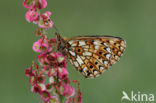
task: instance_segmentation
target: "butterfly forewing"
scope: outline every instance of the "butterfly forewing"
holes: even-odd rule
[[[86,37],[76,37],[69,39],[65,40],[67,41],[65,45],[66,45],[68,44],[68,48],[67,46],[66,51],[67,57],[72,65],[84,76],[88,78],[92,78],[97,76],[104,72],[107,69],[113,64],[117,61],[118,61],[120,57],[123,53],[125,49],[126,45],[126,42],[122,39],[118,37],[106,36],[97,36],[95,37],[90,36]]]

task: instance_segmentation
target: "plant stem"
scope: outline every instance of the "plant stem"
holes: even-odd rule
[[[64,96],[60,95],[59,94],[60,102],[60,103],[64,103]]]

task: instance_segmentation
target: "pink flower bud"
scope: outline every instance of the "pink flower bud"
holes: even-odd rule
[[[41,91],[47,90],[46,89],[46,88],[45,84],[41,83],[38,83],[39,87],[40,85]]]
[[[45,81],[45,76],[43,75],[37,75],[36,78],[37,82],[40,83],[44,83]]]
[[[46,90],[46,86],[43,84],[34,84],[36,85],[32,85],[31,88],[31,92],[35,93],[39,93],[44,90]]]
[[[58,63],[61,63],[65,61],[65,57],[60,53],[57,53],[57,59]]]
[[[48,74],[49,70],[49,66],[44,66],[43,65],[42,70],[45,74]]]
[[[56,44],[56,39],[51,39],[48,41],[51,46],[52,46]]]
[[[34,42],[33,46],[33,50],[36,52],[41,52],[41,48],[40,50],[41,46],[41,43],[37,41],[35,42]]]
[[[34,42],[33,46],[33,50],[36,52],[50,52],[52,50],[52,46],[50,45],[49,44],[47,39],[46,38],[42,38],[42,39],[37,40],[39,41]]]
[[[52,91],[52,89],[53,85],[48,83],[46,86],[46,90],[50,92]]]
[[[36,84],[37,81],[36,80],[35,76],[31,76],[29,80],[29,83],[32,85]]]
[[[55,82],[54,78],[55,77],[51,76],[49,78],[49,83],[52,84]]]
[[[41,15],[39,18],[38,26],[41,28],[45,29],[49,29],[49,28],[53,27],[54,24],[51,20],[49,14],[50,16],[50,12],[46,13],[48,12],[46,12],[42,14]]]
[[[49,61],[47,58],[47,54],[46,53],[42,53],[38,55],[37,58],[40,65],[42,66],[43,70],[47,70],[49,67],[50,62]]]
[[[49,78],[51,76],[56,76],[57,74],[57,72],[55,68],[50,68],[48,74]]]
[[[41,89],[42,88],[38,85],[32,85],[31,88],[31,92],[36,93],[40,93]]]
[[[51,94],[46,90],[42,91],[41,91],[40,95],[42,100],[45,101],[49,101],[51,98]]]
[[[49,60],[53,61],[56,60],[57,60],[57,53],[55,52],[51,52],[49,55]]]
[[[66,96],[66,97],[70,97],[74,95],[75,93],[75,88],[74,88],[68,84],[62,84],[64,85],[60,87],[59,90],[60,94]]]
[[[24,0],[23,5],[24,7],[28,9],[32,9],[35,5],[35,0]]]
[[[36,22],[39,16],[37,11],[33,9],[28,11],[27,12],[25,16],[26,20],[29,22]]]
[[[82,103],[82,94],[79,90],[78,96],[77,94],[74,99],[74,103]]]
[[[36,3],[37,6],[36,7],[40,9],[42,9],[46,7],[47,5],[47,1],[45,0],[37,0],[37,5]]]
[[[29,77],[34,76],[34,70],[33,72],[32,67],[30,67],[25,70],[25,75]]]
[[[58,68],[58,74],[59,78],[64,79],[66,79],[68,76],[68,70],[67,72],[66,68],[62,67],[64,68]]]
[[[50,11],[46,11],[45,14],[46,15],[50,17],[52,14]]]
[[[57,96],[52,96],[50,100],[48,101],[51,103],[60,103]]]
[[[65,103],[73,103],[73,99],[75,98],[70,97],[68,98],[67,99]],[[75,103],[77,103],[76,101]]]

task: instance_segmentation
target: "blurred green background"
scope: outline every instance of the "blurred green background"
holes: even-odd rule
[[[156,95],[156,48],[155,44],[156,38],[156,0],[47,0],[48,4],[47,8],[42,11],[48,10],[53,12],[52,19],[63,36],[67,37],[89,35],[109,35],[118,36],[124,38],[127,42],[127,47],[125,52],[118,63],[117,63],[99,77],[94,79],[86,79],[79,74],[70,64],[68,64],[69,76],[71,80],[75,79],[79,80],[81,84],[80,86],[83,93],[83,103],[132,103],[126,100],[121,102],[122,92],[124,89],[129,95],[132,90],[137,93],[139,91],[142,93],[152,94]],[[22,6],[23,0],[3,0],[0,4],[0,45],[1,43],[0,52],[0,103],[38,103],[40,99],[39,95],[34,94],[30,92],[30,87],[28,78],[24,74],[25,69],[30,66],[32,61],[36,58],[37,54],[33,52],[32,47],[33,42],[38,39],[34,34],[37,26],[27,22],[25,19],[25,14],[27,10]],[[146,102],[149,103],[154,103],[152,102]]]

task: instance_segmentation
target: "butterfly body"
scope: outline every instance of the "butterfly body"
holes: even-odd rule
[[[90,36],[78,37],[74,37],[69,39],[65,39],[58,34],[57,35],[57,39],[58,49],[70,62],[81,74],[87,78],[91,78],[96,77],[101,74],[107,69],[119,60],[120,57],[123,53],[125,49],[126,45],[126,43],[122,38],[110,36]]]

